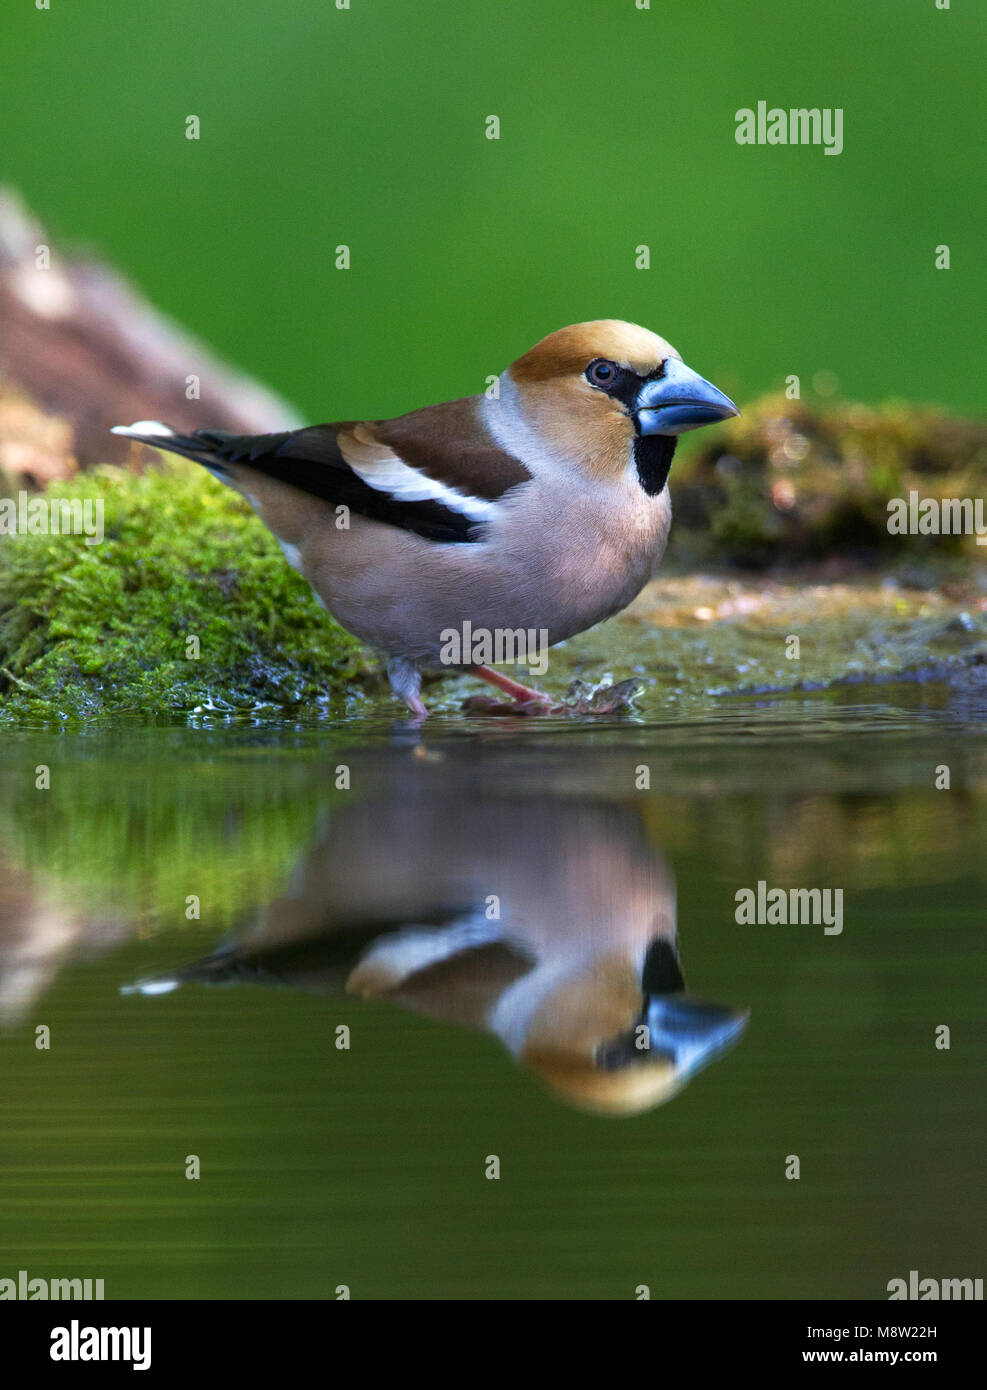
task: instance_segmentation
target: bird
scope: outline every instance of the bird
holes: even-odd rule
[[[334,1000],[335,1015],[359,1031],[361,1006],[340,1014],[340,999],[377,1001],[454,1026],[436,1036],[436,1048],[457,1048],[456,1028],[474,1029],[492,1038],[551,1095],[568,1107],[602,1116],[637,1115],[665,1102],[741,1038],[749,1011],[700,999],[687,991],[678,952],[675,878],[647,834],[640,808],[594,795],[545,790],[518,798],[509,773],[487,757],[451,752],[443,762],[376,767],[366,759],[353,769],[366,792],[331,808],[324,829],[299,857],[284,891],[205,957],[124,986],[124,994],[152,997],[199,985],[278,985]]]
[[[418,723],[428,714],[420,693],[424,670],[467,670],[505,692],[518,710],[537,714],[554,708],[547,695],[491,668],[488,651],[536,655],[616,614],[631,602],[651,578],[665,549],[672,516],[667,481],[679,434],[740,414],[732,400],[687,365],[665,338],[621,319],[580,322],[549,334],[509,366],[483,394],[430,405],[392,419],[339,422],[262,435],[239,435],[210,428],[182,434],[153,419],[115,427],[113,432],[196,461],[245,498],[278,541],[288,563],[306,578],[320,603],[348,631],[383,654],[391,687]]]

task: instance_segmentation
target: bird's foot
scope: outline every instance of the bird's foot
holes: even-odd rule
[[[472,673],[503,691],[511,697],[513,705],[508,707],[515,713],[514,706],[519,707],[519,712],[543,713],[550,712],[554,701],[544,693],[520,683],[486,665],[478,665],[472,668]],[[539,707],[528,711],[528,705]],[[490,699],[490,697],[475,697],[481,699]]]
[[[565,699],[560,702],[543,693],[524,686],[486,667],[477,667],[473,672],[514,696],[510,702],[486,695],[471,696],[462,703],[464,711],[471,714],[536,716],[564,714],[591,715],[622,713],[631,710],[633,699],[640,689],[640,682],[633,678],[614,684],[604,684],[594,687],[581,680],[573,680]]]

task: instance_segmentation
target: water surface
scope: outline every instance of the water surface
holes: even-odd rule
[[[904,685],[811,699],[724,702],[705,717],[649,722],[434,720],[422,734],[391,720],[291,726],[250,722],[7,733],[0,776],[0,1021],[3,1063],[0,1147],[0,1272],[105,1278],[107,1297],[321,1297],[438,1298],[632,1298],[642,1284],[656,1297],[886,1297],[887,1281],[913,1268],[937,1277],[980,1273],[984,1120],[982,1002],[987,753],[985,710]],[[842,925],[739,925],[735,894],[761,881],[770,887],[842,890]],[[186,1179],[187,1156],[198,1155],[201,1177]],[[938,1026],[950,1027],[950,1049],[935,1047]]]

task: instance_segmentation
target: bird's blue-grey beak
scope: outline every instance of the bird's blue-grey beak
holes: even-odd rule
[[[677,359],[668,358],[662,378],[645,382],[637,396],[635,411],[641,435],[676,435],[740,414],[734,403],[713,385]]]
[[[648,1028],[651,1055],[667,1057],[684,1079],[711,1061],[716,1055],[736,1041],[746,1025],[748,1014],[723,1006],[694,1001],[683,995],[661,995],[647,998],[643,1019]]]

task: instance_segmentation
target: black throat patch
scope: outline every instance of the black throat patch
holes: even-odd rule
[[[638,434],[634,443],[634,458],[640,483],[648,496],[657,496],[665,487],[677,443],[677,437],[657,434],[645,436]],[[619,400],[637,425],[635,410],[640,390],[645,382],[663,378],[667,364],[663,362],[659,367],[646,376],[640,376],[629,368],[620,368],[612,385],[607,388],[605,393]]]
[[[646,493],[650,496],[658,495],[665,486],[668,477],[677,443],[677,436],[655,434],[645,436],[637,435],[634,444],[634,458],[640,483]]]

